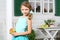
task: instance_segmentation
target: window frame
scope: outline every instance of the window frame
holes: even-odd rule
[[[55,13],[55,0],[53,0],[51,3],[50,0],[48,0],[48,2],[43,1],[45,0],[36,1],[37,0],[33,1],[31,0],[32,1],[28,0],[30,2],[35,2],[35,10],[34,14],[43,14],[54,15]],[[41,12],[37,13],[36,10],[36,2],[40,2],[41,1]],[[43,9],[44,9],[44,2],[47,3],[48,3],[48,12],[46,14]],[[53,12],[51,12],[53,13],[49,12],[49,4],[52,3],[53,5]]]

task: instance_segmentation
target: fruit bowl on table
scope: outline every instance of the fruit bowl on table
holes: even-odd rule
[[[43,24],[38,27],[43,29],[45,28],[48,28],[48,25],[47,24]]]

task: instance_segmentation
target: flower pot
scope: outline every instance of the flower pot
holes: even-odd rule
[[[49,27],[54,27],[55,25],[54,24],[50,24]]]

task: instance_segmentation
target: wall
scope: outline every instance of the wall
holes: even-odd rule
[[[5,20],[6,16],[6,0],[0,0],[0,40],[6,40],[6,27],[5,22],[6,18]]]
[[[6,14],[6,1],[4,0],[0,0],[0,18],[1,20],[5,18]]]

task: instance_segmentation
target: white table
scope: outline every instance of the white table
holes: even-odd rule
[[[60,29],[60,27],[52,27],[50,28],[45,28],[44,30],[47,32],[51,39],[49,40],[54,40],[55,35],[57,34]],[[54,31],[53,35],[52,36],[51,32]],[[40,27],[40,29],[41,29],[41,28]],[[49,33],[49,31],[50,31],[50,32]],[[47,37],[47,39],[48,39],[48,38]]]

